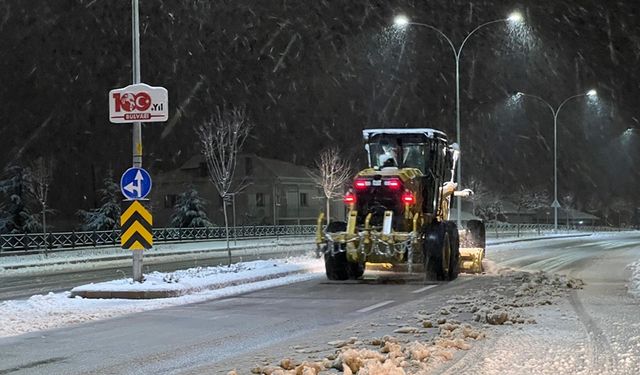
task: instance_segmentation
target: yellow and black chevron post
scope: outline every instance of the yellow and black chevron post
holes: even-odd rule
[[[146,208],[138,201],[134,199],[128,206],[121,216],[120,224],[121,226],[121,246],[123,249],[136,250],[150,249],[153,245],[152,216]]]

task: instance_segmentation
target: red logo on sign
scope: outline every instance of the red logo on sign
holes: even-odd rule
[[[141,111],[145,111],[149,109],[151,105],[151,98],[149,94],[145,92],[140,92],[136,94],[130,93],[126,93],[122,95],[119,93],[114,93],[113,98],[115,102],[115,111],[120,113],[123,109],[126,112]]]

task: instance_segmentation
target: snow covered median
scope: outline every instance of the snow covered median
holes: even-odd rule
[[[133,291],[138,293],[172,291],[182,295],[177,297],[146,300],[112,299],[89,299],[78,296],[70,298],[71,292],[36,295],[26,300],[5,301],[0,303],[0,337],[12,336],[30,332],[50,329],[166,307],[199,302],[307,280],[321,276],[324,269],[323,260],[306,257],[277,260],[244,262],[232,266],[202,267],[168,273],[155,272],[145,276],[145,283],[133,283],[129,278],[74,288],[74,291],[89,290]]]

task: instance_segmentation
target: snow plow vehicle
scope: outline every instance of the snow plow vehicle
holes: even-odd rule
[[[468,196],[473,193],[469,190],[459,190],[454,178],[459,155],[458,144],[449,145],[446,133],[434,129],[421,128],[417,129],[370,129],[362,131],[368,159],[368,167],[356,174],[353,185],[344,196],[344,201],[348,208],[347,222],[337,221],[330,222],[325,226],[324,214],[320,214],[317,224],[316,241],[318,252],[324,255],[326,274],[329,280],[348,280],[362,277],[366,267],[378,264],[388,268],[404,268],[410,273],[422,267],[426,279],[438,281],[455,279],[460,271],[475,273],[482,271],[482,261],[485,251],[485,230],[483,222],[476,220],[467,220],[465,228],[459,230],[455,222],[449,219],[452,198],[456,196]]]

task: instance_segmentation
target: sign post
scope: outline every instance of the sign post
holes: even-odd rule
[[[151,248],[153,244],[152,217],[140,201],[145,199],[151,189],[151,178],[148,172],[142,169],[142,159],[143,151],[141,122],[162,122],[168,120],[168,94],[166,89],[162,87],[154,87],[141,83],[140,66],[139,13],[139,0],[132,0],[132,85],[119,89],[111,90],[109,94],[109,115],[111,123],[132,123],[132,167],[123,174],[121,181],[121,190],[124,196],[129,203],[120,218],[121,228],[121,245],[123,249],[133,250],[132,254],[133,266],[133,280],[137,282],[143,282],[142,266],[143,256],[143,250]]]

